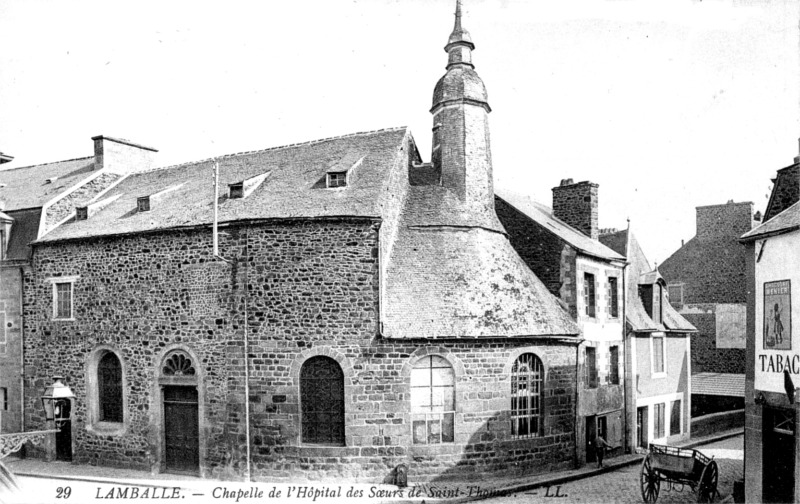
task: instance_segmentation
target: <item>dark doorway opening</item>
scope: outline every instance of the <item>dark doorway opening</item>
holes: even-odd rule
[[[794,502],[795,466],[795,414],[793,410],[764,407],[762,416],[763,434],[762,498],[764,503],[773,503]]]
[[[595,439],[597,435],[597,427],[596,416],[585,416],[586,436],[586,459],[587,463],[596,462]]]
[[[67,399],[59,400],[56,409],[56,427],[60,430],[55,434],[56,444],[56,460],[72,462],[72,449],[71,420],[69,420],[71,409],[71,401]]]
[[[199,436],[198,413],[198,395],[196,387],[178,386],[164,386],[163,391],[165,451],[165,464],[167,472],[197,473],[199,469]]]
[[[637,408],[637,447],[647,449],[648,447],[648,406]]]

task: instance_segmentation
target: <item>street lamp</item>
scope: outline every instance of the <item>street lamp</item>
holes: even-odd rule
[[[71,407],[67,406],[67,401],[76,397],[69,387],[62,383],[63,376],[54,376],[54,382],[45,391],[41,398],[42,403],[45,411],[45,418],[47,422],[52,421],[56,422],[56,428],[60,428],[60,424],[64,421],[69,420]]]
[[[18,451],[27,441],[38,446],[47,436],[60,432],[61,425],[70,418],[70,408],[69,400],[76,398],[70,388],[62,383],[63,376],[55,376],[53,384],[47,387],[41,399],[45,412],[45,416],[47,423],[54,421],[56,429],[33,431],[5,434],[0,434],[0,460],[11,453]]]

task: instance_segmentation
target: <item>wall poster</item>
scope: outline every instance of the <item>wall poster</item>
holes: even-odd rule
[[[790,280],[780,280],[782,281],[765,282],[764,287],[764,349],[779,350],[791,350],[791,314],[790,291]]]

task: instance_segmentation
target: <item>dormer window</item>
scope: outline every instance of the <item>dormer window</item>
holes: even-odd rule
[[[88,207],[77,207],[76,210],[76,220],[80,221],[88,219]]]
[[[231,184],[229,186],[229,198],[233,199],[244,198],[244,186],[243,181],[239,183]]]
[[[140,212],[145,212],[150,210],[150,200],[149,196],[143,196],[145,197],[141,197],[137,198],[137,210]]]
[[[268,171],[256,176],[248,178],[242,181],[231,183],[228,185],[229,189],[228,196],[231,199],[241,199],[246,198],[262,185],[263,182],[268,178],[272,171]]]
[[[343,187],[347,186],[347,172],[332,172],[327,174],[327,188]]]

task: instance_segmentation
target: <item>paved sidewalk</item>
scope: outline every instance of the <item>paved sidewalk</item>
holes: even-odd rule
[[[125,485],[146,486],[159,486],[158,482],[173,481],[189,485],[193,482],[208,482],[198,477],[169,474],[152,474],[146,471],[75,464],[63,462],[47,462],[37,459],[17,459],[9,457],[3,461],[12,472],[19,476]],[[517,493],[548,486],[554,486],[612,471],[635,464],[640,464],[643,458],[643,454],[629,454],[606,460],[606,467],[600,468],[590,465],[577,469],[513,478],[495,478],[483,485],[488,491],[491,484],[491,497]],[[698,438],[694,438],[676,445],[689,448],[741,435],[744,428],[737,428]],[[454,480],[436,484],[450,487],[476,485],[475,481],[461,481]],[[487,496],[467,496],[454,499],[447,499],[448,503],[464,502],[481,499]]]

